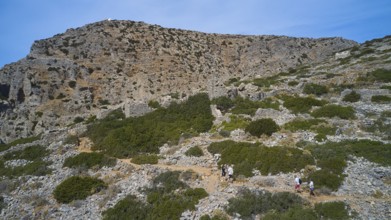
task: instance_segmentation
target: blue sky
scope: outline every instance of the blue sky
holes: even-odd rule
[[[56,34],[65,32],[69,28],[75,28],[94,22],[109,18],[115,19],[141,21],[152,24],[157,24],[164,27],[177,28],[213,33],[256,35],[279,35],[314,38],[339,36],[361,42],[391,34],[391,0],[267,0],[130,0],[0,0],[0,67],[8,63],[16,61],[27,55],[33,42],[39,39],[49,38]]]

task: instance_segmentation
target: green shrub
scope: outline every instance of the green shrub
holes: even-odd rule
[[[84,118],[77,116],[79,117],[74,118],[73,122],[76,123],[74,124],[80,123],[84,121]]]
[[[77,145],[79,144],[79,140],[78,136],[74,135],[70,135],[64,140],[64,144],[70,144]]]
[[[214,98],[211,102],[211,103],[216,105],[217,109],[218,109],[223,113],[229,112],[227,111],[234,106],[234,101],[229,98],[225,96],[220,96],[222,97]]]
[[[277,212],[271,211],[266,214],[262,219],[263,220],[304,220],[302,219],[309,220],[316,220],[320,219],[317,214],[313,209],[301,207],[302,206],[298,206],[296,207],[291,208],[286,212]]]
[[[69,87],[74,88],[76,87],[76,81],[71,80],[71,81],[68,82]]]
[[[245,131],[250,133],[251,135],[259,137],[264,134],[270,136],[275,132],[276,132],[279,130],[279,126],[275,123],[273,119],[269,118],[264,118],[266,119],[259,119],[255,121],[250,122],[250,123],[245,129]]]
[[[328,91],[327,87],[324,87],[326,86],[311,83],[304,85],[303,93],[308,94],[313,94],[319,96],[327,93]]]
[[[98,192],[102,189],[107,188],[107,185],[101,180],[91,177],[86,177],[74,176],[65,180],[56,187],[53,193],[54,197],[58,202],[63,203],[69,203],[75,200],[84,200],[89,196],[94,194]]]
[[[226,209],[228,214],[233,215],[238,212],[243,219],[253,219],[255,215],[260,214],[264,214],[271,210],[274,210],[278,212],[285,212],[294,207],[301,206],[305,203],[303,199],[299,196],[295,194],[286,192],[279,192],[273,194],[267,191],[251,191],[247,189],[242,189],[244,190],[239,191],[238,195],[228,200],[229,203]]]
[[[295,119],[285,124],[284,127],[285,129],[293,131],[304,130],[311,130],[311,128],[313,128],[317,125],[321,123],[326,123],[326,121],[321,119],[307,119],[309,120],[301,119]]]
[[[25,138],[18,139],[11,142],[7,144],[0,144],[0,152],[3,151],[7,150],[12,147],[21,144],[31,143],[33,142],[40,139],[41,137],[39,134],[38,136],[34,136]]]
[[[230,120],[229,122],[225,121],[223,121],[222,126],[225,129],[223,130],[232,131],[238,129],[245,129],[248,125],[250,123],[250,119],[249,118],[245,118],[237,115],[230,115]]]
[[[247,98],[246,99],[239,97],[237,97],[234,101],[234,106],[231,111],[232,113],[237,114],[241,114],[254,115],[258,108],[270,108],[278,110],[279,108],[279,103],[269,98],[262,101],[252,101]]]
[[[369,73],[368,74],[369,77],[374,79],[376,81],[387,83],[391,82],[391,70],[382,69],[378,69]]]
[[[297,81],[289,81],[288,84],[290,86],[295,86],[299,84],[299,82]]]
[[[150,100],[148,103],[148,106],[152,108],[160,108],[161,107],[159,103],[160,102],[158,102],[154,100]]]
[[[386,103],[391,102],[391,97],[383,95],[376,95],[371,97],[371,101],[375,103]]]
[[[304,168],[307,164],[314,164],[314,161],[311,155],[305,153],[301,150],[295,148],[275,147],[267,147],[257,144],[229,141],[225,141],[221,142],[214,142],[208,146],[208,151],[213,154],[220,153],[221,155],[221,159],[218,163],[219,165],[226,164],[234,164],[235,175],[242,175],[249,177],[253,175],[252,171],[255,169],[261,171],[261,175],[276,174],[282,172],[288,172],[297,171]]]
[[[147,204],[145,204],[137,199],[136,196],[132,195],[128,195],[123,199],[118,202],[113,208],[110,208],[103,212],[102,215],[104,220],[108,220],[129,219],[147,219],[148,213],[151,207]]]
[[[311,115],[316,118],[323,117],[333,118],[334,117],[338,117],[342,119],[354,119],[355,117],[355,113],[354,109],[350,106],[345,107],[337,105],[331,104],[322,107],[312,112]]]
[[[22,150],[9,152],[3,155],[3,158],[6,160],[14,160],[21,159],[33,161],[41,159],[41,158],[46,156],[50,153],[45,148],[39,145],[35,145],[33,146],[29,146]]]
[[[109,155],[122,158],[131,157],[141,153],[158,153],[159,147],[166,143],[176,143],[183,133],[195,134],[208,131],[212,127],[213,121],[213,115],[211,114],[210,103],[207,94],[203,93],[191,97],[185,102],[180,104],[172,103],[167,109],[161,108],[140,117],[131,117],[124,119],[122,111],[120,118],[115,114],[111,114],[103,120],[100,120],[89,126],[86,134],[94,143],[93,150],[100,150]]]
[[[321,219],[333,219],[337,220],[350,219],[348,212],[348,211],[344,202],[328,202],[324,203],[317,203],[315,206],[315,210],[320,218]]]
[[[110,167],[115,166],[116,162],[116,159],[107,157],[107,156],[100,153],[98,153],[94,152],[90,153],[83,152],[73,157],[66,158],[64,162],[63,167],[64,167],[74,168],[81,167],[91,168],[95,166],[101,167],[100,168],[105,166]]]
[[[199,157],[204,155],[202,150],[199,146],[196,146],[192,147],[185,152],[186,157],[187,156],[190,156]]]
[[[145,155],[147,154],[140,154],[142,155],[137,155],[132,158],[131,162],[137,164],[157,164],[159,159],[157,155],[155,154]]]
[[[324,186],[333,190],[337,190],[342,183],[344,179],[343,171],[346,166],[346,161],[350,155],[361,157],[384,166],[391,166],[391,144],[384,144],[380,142],[365,140],[361,140],[357,141],[344,141],[336,143],[330,142],[321,145],[309,146],[307,148],[315,158],[320,169],[309,176],[317,183],[318,187]]]
[[[322,106],[326,104],[326,102],[322,100],[318,100],[310,97],[302,97],[288,96],[285,96],[281,97],[284,102],[283,106],[291,111],[296,114],[299,113],[306,113],[310,111],[313,106]]]
[[[343,101],[348,102],[356,102],[360,100],[361,97],[362,96],[354,91],[353,91],[348,94],[344,96]]]
[[[258,78],[253,80],[253,84],[259,87],[267,87],[267,88],[279,82],[278,81],[279,76],[277,75],[273,76],[264,78]]]

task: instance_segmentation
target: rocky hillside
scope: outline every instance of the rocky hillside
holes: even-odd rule
[[[314,39],[273,36],[241,36],[209,34],[173,29],[129,21],[103,21],[67,31],[51,38],[35,42],[28,57],[0,69],[0,108],[1,138],[4,143],[0,145],[0,217],[6,219],[287,219],[391,219],[391,191],[391,36],[359,44],[340,38]],[[222,164],[232,165],[234,169],[234,182],[221,176]],[[294,176],[300,176],[303,181],[301,194],[294,191]],[[312,178],[315,184],[315,197],[309,195],[309,182]]]
[[[332,56],[338,51],[355,46],[358,43],[340,38],[331,38],[315,39],[274,36],[249,36],[206,34],[198,32],[164,28],[139,22],[125,21],[103,21],[72,29],[48,39],[40,40],[35,42],[26,58],[6,66],[0,70],[0,88],[2,99],[0,106],[1,114],[1,139],[5,142],[69,125],[77,117],[88,117],[92,115],[99,117],[110,109],[122,107],[127,115],[136,115],[148,111],[147,103],[150,99],[169,103],[174,93],[179,99],[205,90],[212,97],[224,95],[228,92],[224,83],[231,78],[249,79],[274,75],[300,65],[313,64],[318,63]]]

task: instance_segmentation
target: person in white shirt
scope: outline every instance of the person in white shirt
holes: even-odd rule
[[[233,172],[233,167],[232,166],[234,165],[230,165],[228,168],[228,174],[229,180],[232,180],[233,182],[233,176],[234,170]]]
[[[311,178],[310,181],[309,185],[310,191],[310,196],[315,196],[314,191],[314,184]]]

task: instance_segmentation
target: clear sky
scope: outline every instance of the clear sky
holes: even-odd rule
[[[69,28],[74,28],[109,18],[123,20],[143,21],[147,23],[160,25],[164,27],[185,29],[213,33],[256,35],[279,35],[316,38],[338,36],[354,40],[360,43],[364,41],[391,35],[391,0],[137,0],[0,0],[0,68],[5,64],[19,60],[27,55],[33,42],[37,40],[51,37],[56,34],[65,32]]]

